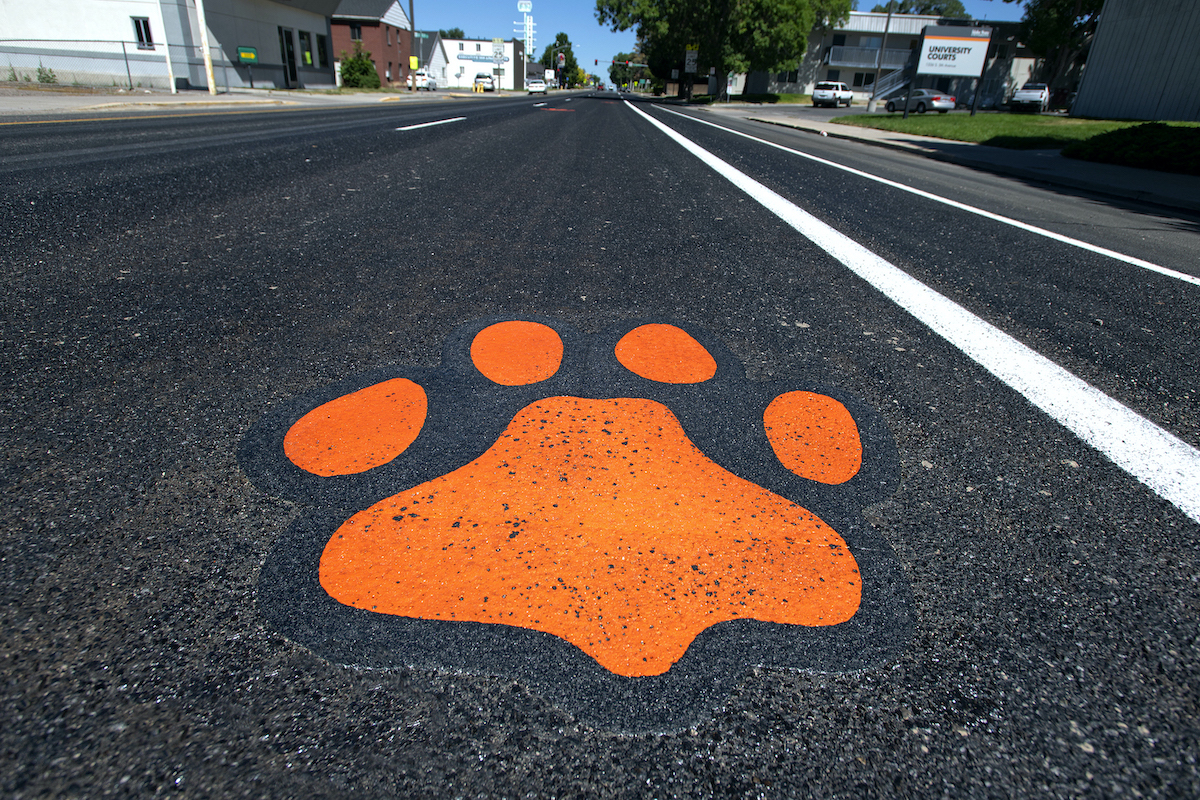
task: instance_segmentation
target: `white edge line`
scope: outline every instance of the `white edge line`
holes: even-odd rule
[[[972,206],[825,159],[711,122],[665,108],[658,109],[668,113],[776,148],[827,166],[831,167],[971,213],[1006,224],[1148,270],[1195,285],[1200,287],[1200,277],[1181,272],[1134,257],[1114,251]]]
[[[970,312],[837,231],[626,101],[630,108],[736,186],[997,377],[1195,521],[1200,523],[1200,451],[1095,388],[1065,369]]]
[[[455,122],[465,120],[467,117],[456,117],[425,123],[418,124],[396,128],[397,131],[406,131],[433,126]]]

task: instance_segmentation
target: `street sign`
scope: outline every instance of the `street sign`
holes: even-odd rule
[[[688,45],[685,54],[685,72],[695,74],[698,70],[698,45]]]
[[[237,47],[237,53],[239,62],[245,64],[251,64],[258,63],[256,48],[250,47]]]
[[[524,13],[530,13],[532,10],[532,2],[529,0],[520,0],[517,5],[518,11]]]
[[[419,60],[417,56],[410,56],[409,63],[410,69],[414,70],[418,69],[419,65]]]

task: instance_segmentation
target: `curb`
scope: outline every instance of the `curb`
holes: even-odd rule
[[[1077,189],[1112,198],[1129,200],[1182,210],[1200,212],[1200,195],[1194,199],[1167,197],[1150,190],[1118,190],[1109,184],[1063,175],[1049,175],[1038,170],[946,153],[926,151],[919,148],[833,131],[757,117],[743,117],[747,120],[784,127],[813,134],[904,152],[947,163],[951,163],[1054,186],[1060,186]]]

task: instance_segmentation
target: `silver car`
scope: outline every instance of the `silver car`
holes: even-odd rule
[[[955,97],[929,89],[915,89],[908,96],[908,110],[921,114],[933,109],[939,113],[945,113],[955,108]],[[887,112],[892,113],[898,110],[903,110],[906,96],[902,95],[888,100],[885,107]]]
[[[526,83],[526,89],[529,94],[538,93],[547,94],[547,86],[544,80],[540,79],[529,79]]]

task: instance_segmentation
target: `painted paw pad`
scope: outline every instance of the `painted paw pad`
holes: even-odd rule
[[[748,383],[726,349],[701,331],[655,322],[631,324],[588,340],[553,320],[487,320],[460,328],[448,341],[441,369],[373,372],[285,404],[259,422],[242,447],[242,463],[263,488],[331,509],[298,521],[264,568],[260,595],[265,613],[281,630],[330,658],[377,666],[406,665],[496,673],[522,679],[586,720],[633,730],[684,725],[717,701],[751,665],[843,670],[878,662],[899,648],[907,630],[906,593],[888,548],[862,526],[860,508],[894,489],[895,451],[876,414],[830,389]]]

